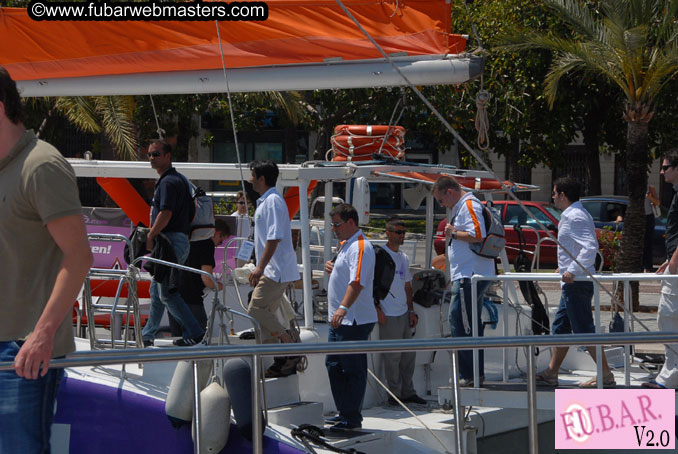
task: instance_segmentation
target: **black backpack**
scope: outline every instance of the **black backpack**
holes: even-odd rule
[[[397,265],[387,250],[383,247],[378,245],[372,245],[375,253],[375,265],[373,283],[373,298],[378,301],[383,301],[390,292],[390,289],[394,279]]]

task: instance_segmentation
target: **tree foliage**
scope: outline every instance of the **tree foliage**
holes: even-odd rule
[[[651,158],[649,124],[657,110],[661,95],[668,92],[678,71],[678,23],[675,18],[678,11],[678,0],[603,0],[596,2],[586,2],[575,0],[543,0],[568,25],[567,29],[552,33],[526,29],[508,36],[512,49],[547,49],[554,57],[546,78],[545,92],[551,106],[557,106],[562,84],[566,77],[573,75],[583,80],[590,77],[606,81],[625,102],[621,111],[626,124],[626,168],[630,203],[625,216],[619,264],[619,270],[623,272],[639,271],[642,254],[642,242],[638,241],[644,234],[644,199],[647,183],[647,165]]]

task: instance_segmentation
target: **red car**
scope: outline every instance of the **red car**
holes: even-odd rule
[[[518,235],[513,226],[519,224],[524,225],[523,231],[526,243],[525,250],[533,253],[538,238],[548,238],[546,232],[540,229],[533,218],[528,216],[518,205],[515,201],[493,201],[494,208],[500,211],[502,221],[505,227],[505,234],[507,242],[506,249],[509,261],[513,262],[518,252],[519,244]],[[545,202],[523,201],[523,205],[555,236],[557,236],[557,228],[561,211],[551,204]],[[553,241],[544,240],[540,248],[540,265],[557,265],[557,246]],[[438,227],[434,244],[435,249],[438,254],[444,253],[445,242],[444,237],[444,226],[447,221],[443,220]],[[532,254],[528,254],[528,258],[532,259]]]

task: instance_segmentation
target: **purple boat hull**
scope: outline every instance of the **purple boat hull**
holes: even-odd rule
[[[160,452],[164,454],[183,453],[193,453],[193,445],[190,426],[186,425],[178,429],[174,429],[166,416],[163,401],[121,389],[67,377],[61,382],[57,400],[57,410],[54,423],[70,425],[70,454],[90,454],[149,453]],[[234,424],[231,424],[227,446],[220,453],[227,454],[252,453],[252,444],[241,436]],[[278,441],[264,437],[264,454],[295,454],[304,452]]]

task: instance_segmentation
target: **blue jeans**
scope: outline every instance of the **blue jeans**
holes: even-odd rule
[[[149,318],[142,332],[142,336],[144,340],[154,340],[166,307],[171,315],[180,323],[183,329],[183,334],[185,338],[194,338],[203,334],[206,327],[201,327],[188,306],[181,296],[179,291],[170,292],[168,285],[159,283],[153,280],[150,286],[151,306]],[[187,235],[180,232],[169,232],[165,234],[169,239],[173,247],[179,264],[184,264],[189,254],[190,244]]]
[[[334,401],[341,418],[350,424],[360,424],[362,420],[361,409],[367,382],[367,354],[341,354],[339,355],[327,355],[326,362],[331,389]],[[367,340],[374,326],[374,322],[360,325],[342,325],[335,329],[330,327],[328,338],[328,342],[335,342]]]
[[[19,377],[14,370],[0,371],[0,453],[4,454],[23,453],[21,454],[49,453],[51,429],[54,413],[54,407],[58,386],[63,376],[63,369],[50,369],[45,376],[34,380],[29,380]],[[23,342],[0,342],[0,361],[14,361]]]
[[[451,288],[451,301],[449,313],[449,319],[452,337],[472,337],[472,295],[471,280],[467,278],[452,281]],[[458,352],[459,364],[459,376],[463,379],[473,379],[473,350],[461,350]],[[478,335],[482,338],[484,331],[484,327],[481,318],[485,290],[490,286],[491,281],[479,281],[477,284],[477,293]],[[480,376],[484,376],[484,352],[481,348],[479,352],[479,370]],[[462,298],[465,307],[469,332],[467,333],[464,326],[464,320],[462,310]]]
[[[561,300],[552,325],[553,334],[588,333],[595,333],[595,327],[593,321],[592,311],[593,283],[581,281],[582,282],[565,283],[562,287]]]

